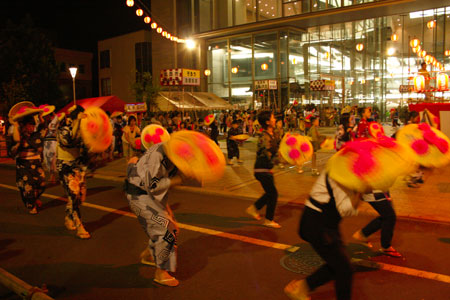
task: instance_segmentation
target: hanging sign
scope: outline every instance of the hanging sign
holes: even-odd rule
[[[147,107],[146,103],[128,103],[130,104],[125,104],[125,109],[124,107],[125,112],[130,113],[143,112],[147,111]]]
[[[182,69],[182,84],[184,85],[195,86],[199,86],[200,84],[200,70],[186,69]]]
[[[331,91],[335,89],[335,81],[333,80],[312,80],[314,81],[310,81],[310,89],[314,91]]]

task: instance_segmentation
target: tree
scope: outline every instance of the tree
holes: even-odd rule
[[[58,86],[57,81],[59,74],[59,69],[54,57],[54,53],[52,44],[45,34],[35,27],[31,18],[28,16],[18,24],[14,24],[10,21],[7,21],[6,26],[0,30],[0,96],[2,107],[10,107],[14,104],[21,101],[26,100],[32,101],[35,105],[46,104],[56,104],[61,97],[61,92]]]
[[[157,107],[155,100],[160,90],[160,86],[153,84],[152,76],[149,72],[145,72],[139,73],[141,72],[136,71],[136,82],[131,84],[131,89],[135,96],[136,102],[145,102],[147,105],[147,114],[151,111],[156,111]]]

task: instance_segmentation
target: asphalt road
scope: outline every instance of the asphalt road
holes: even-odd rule
[[[196,193],[178,192],[171,193],[170,202],[181,228],[178,243],[178,269],[175,275],[180,281],[180,286],[176,288],[162,287],[152,282],[154,268],[139,264],[139,254],[146,246],[147,236],[129,210],[119,182],[94,179],[89,179],[87,203],[82,209],[82,216],[86,227],[93,237],[89,240],[81,240],[63,228],[65,201],[59,198],[64,196],[60,186],[49,187],[42,198],[43,206],[38,215],[29,215],[23,206],[15,187],[15,172],[13,168],[2,166],[0,172],[0,267],[36,287],[44,283],[49,287],[50,295],[57,299],[288,299],[283,293],[284,286],[293,278],[302,278],[321,263],[305,242],[296,234],[302,206],[280,202],[275,218],[284,227],[278,230],[266,228],[246,217],[243,211],[251,202],[233,197],[213,197]],[[359,216],[342,221],[342,233],[355,264],[353,299],[412,299],[450,299],[450,225],[412,221],[397,221],[393,244],[404,256],[404,260],[383,256],[377,252],[356,244],[351,238],[352,233],[367,223],[369,217]],[[330,283],[312,292],[312,299],[334,299],[334,285]],[[5,288],[0,287],[0,299],[20,299]],[[374,250],[379,248],[379,233],[373,236]]]

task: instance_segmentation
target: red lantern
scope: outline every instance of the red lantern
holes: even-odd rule
[[[158,28],[158,26],[156,22],[154,22],[151,24],[151,28],[154,29]]]
[[[395,42],[396,41],[398,41],[398,35],[396,34],[392,34],[391,36],[391,40]]]
[[[450,56],[450,50],[445,50],[445,56]]]
[[[144,22],[148,24],[149,22],[150,24],[151,18],[147,16],[144,18]]]
[[[134,0],[127,0],[126,3],[128,7],[130,7],[134,6]]]
[[[358,43],[356,46],[356,50],[359,52],[360,52],[364,49],[364,45],[362,43]]]
[[[414,91],[416,92],[420,92],[424,91],[425,87],[425,77],[423,75],[419,75],[414,77]]]
[[[136,11],[136,15],[140,17],[141,16],[143,15],[143,10],[141,9],[137,9]]]
[[[419,46],[415,47],[412,48],[413,53],[420,53],[421,49],[421,48],[420,44]]]
[[[261,65],[261,69],[264,71],[268,69],[268,64],[264,63]]]
[[[427,52],[425,50],[421,50],[423,51],[420,51],[419,56],[423,58],[427,56]]]

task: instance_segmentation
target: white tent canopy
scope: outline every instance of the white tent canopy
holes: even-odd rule
[[[156,99],[156,103],[159,109],[165,111],[180,109],[189,110],[202,110],[225,109],[231,109],[233,106],[226,101],[219,97],[214,94],[205,92],[181,92],[177,91],[175,92],[159,92]]]

